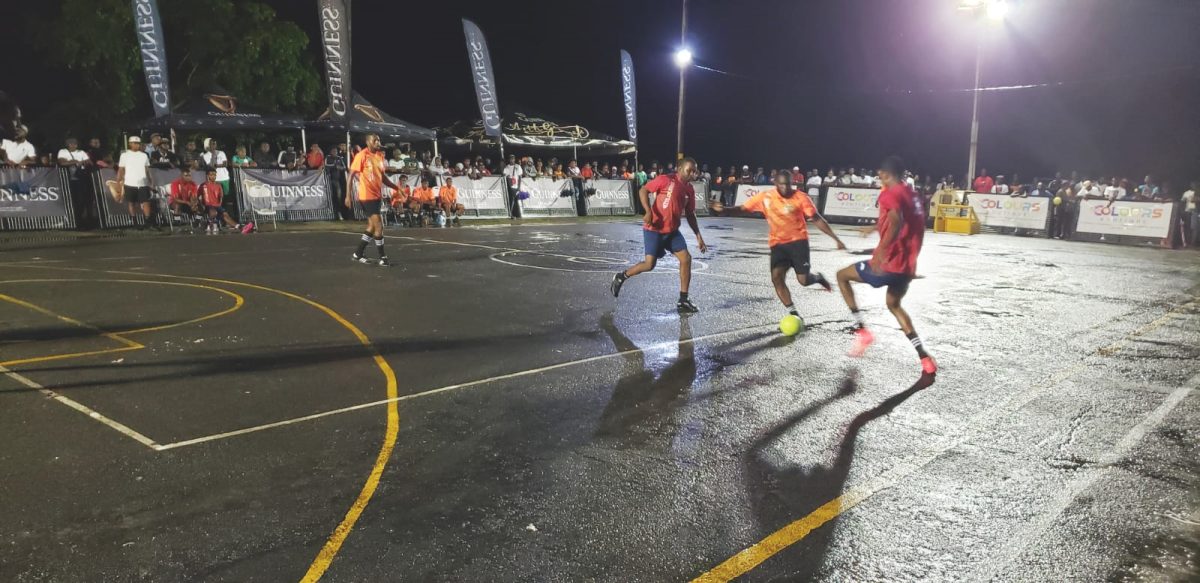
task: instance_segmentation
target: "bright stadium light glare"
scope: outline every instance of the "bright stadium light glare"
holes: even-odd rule
[[[1010,4],[1005,0],[992,0],[987,3],[987,15],[989,19],[996,21],[1004,21],[1010,10]]]
[[[677,67],[682,68],[687,67],[692,61],[692,52],[686,48],[681,48],[674,53],[674,61]]]

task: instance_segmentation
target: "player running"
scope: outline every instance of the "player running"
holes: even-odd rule
[[[904,182],[904,161],[896,156],[891,156],[884,160],[878,173],[883,189],[878,199],[879,216],[877,225],[866,232],[878,229],[881,238],[870,260],[846,267],[837,273],[837,279],[846,303],[855,319],[855,341],[850,352],[851,357],[860,357],[874,340],[873,335],[866,327],[850,283],[855,282],[867,283],[875,288],[887,286],[886,304],[913,345],[921,361],[923,372],[933,375],[937,370],[936,362],[926,351],[901,303],[916,272],[917,259],[922,246],[925,227],[925,211],[923,199]]]
[[[610,287],[614,297],[618,297],[622,286],[627,279],[641,273],[652,271],[658,261],[669,251],[679,260],[680,282],[680,291],[677,309],[681,314],[697,313],[699,309],[691,303],[688,296],[691,274],[691,258],[685,239],[679,231],[681,221],[684,216],[695,235],[700,250],[703,254],[708,249],[700,232],[695,213],[695,192],[690,183],[698,176],[696,160],[684,157],[676,174],[661,175],[639,189],[639,198],[645,211],[643,232],[645,256],[643,261],[615,275]],[[653,204],[649,201],[649,193],[655,193]]]
[[[367,147],[355,155],[350,167],[347,186],[346,207],[351,208],[350,190],[357,176],[358,180],[357,197],[367,217],[367,228],[352,259],[363,264],[369,263],[364,254],[367,245],[373,240],[379,255],[379,266],[384,267],[391,265],[385,253],[381,214],[382,196],[382,187],[386,185],[395,190],[400,190],[384,173],[386,167],[379,136],[375,134],[368,134],[365,141]]]
[[[771,279],[778,297],[789,314],[799,317],[786,282],[788,270],[794,270],[798,281],[803,286],[819,285],[827,292],[831,291],[831,283],[820,273],[810,273],[810,255],[807,219],[811,219],[819,230],[833,239],[840,251],[846,248],[817,210],[811,199],[805,193],[793,189],[791,173],[781,172],[775,177],[773,189],[756,194],[740,206],[726,209],[719,200],[712,203],[711,209],[715,215],[744,216],[753,213],[761,213],[765,215],[769,228],[768,244],[771,250],[770,259]]]

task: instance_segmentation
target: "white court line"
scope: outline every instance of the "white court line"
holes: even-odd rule
[[[49,397],[80,412],[130,438],[154,450],[160,450],[163,448],[153,440],[123,424],[107,417],[96,411],[74,400],[46,388],[18,373],[0,365],[0,372],[29,388],[36,390]]]
[[[290,419],[197,438],[156,446],[157,450],[168,450],[247,434],[379,406],[457,390],[509,379],[524,377],[575,366],[640,353],[727,336],[748,333],[773,326],[762,324],[676,341],[663,342],[646,347],[595,356],[497,376],[447,386],[393,398],[370,402]]]
[[[1084,477],[1076,479],[1060,489],[1052,502],[1032,521],[1032,525],[1018,536],[1005,538],[1008,544],[1004,544],[998,561],[988,561],[993,567],[980,580],[999,580],[1003,574],[1020,556],[1023,552],[1042,538],[1045,533],[1076,499],[1088,490],[1114,466],[1125,458],[1132,449],[1141,442],[1145,435],[1162,423],[1166,416],[1196,388],[1200,385],[1200,374],[1196,374],[1180,387],[1171,392],[1163,402],[1145,418],[1131,429],[1115,446],[1096,461],[1096,467],[1077,470],[1085,473]]]

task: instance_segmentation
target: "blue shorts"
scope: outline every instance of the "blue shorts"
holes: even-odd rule
[[[894,288],[898,291],[906,290],[913,277],[903,273],[881,272],[877,273],[872,271],[867,261],[862,261],[855,265],[857,273],[864,283],[868,284],[875,288],[885,287]]]
[[[687,250],[686,240],[678,230],[668,234],[663,234],[656,232],[643,229],[644,241],[645,255],[663,259],[668,251],[674,254]]]

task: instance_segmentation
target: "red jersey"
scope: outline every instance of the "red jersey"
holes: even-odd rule
[[[215,207],[221,206],[224,194],[223,188],[219,183],[213,182],[206,182],[201,184],[198,190],[199,195],[206,206]]]
[[[669,175],[660,175],[646,184],[645,188],[654,195],[650,211],[652,217],[651,224],[643,226],[645,230],[666,234],[678,231],[684,214],[691,215],[695,212],[695,195],[693,187],[689,184],[678,179],[676,174]]]
[[[994,180],[989,176],[980,176],[975,179],[973,183],[973,191],[979,193],[991,193],[994,185]]]
[[[902,273],[910,276],[916,273],[917,261],[922,245],[925,228],[926,216],[923,199],[905,183],[899,183],[884,189],[878,199],[879,216],[878,227],[881,234],[886,233],[891,227],[890,214],[893,210],[899,215],[900,223],[898,235],[887,248],[878,247],[874,255],[881,258],[883,271],[890,273]]]
[[[180,203],[190,205],[196,200],[198,191],[197,186],[194,182],[185,182],[180,179],[177,179],[170,184],[170,194],[168,204],[173,204]]]

